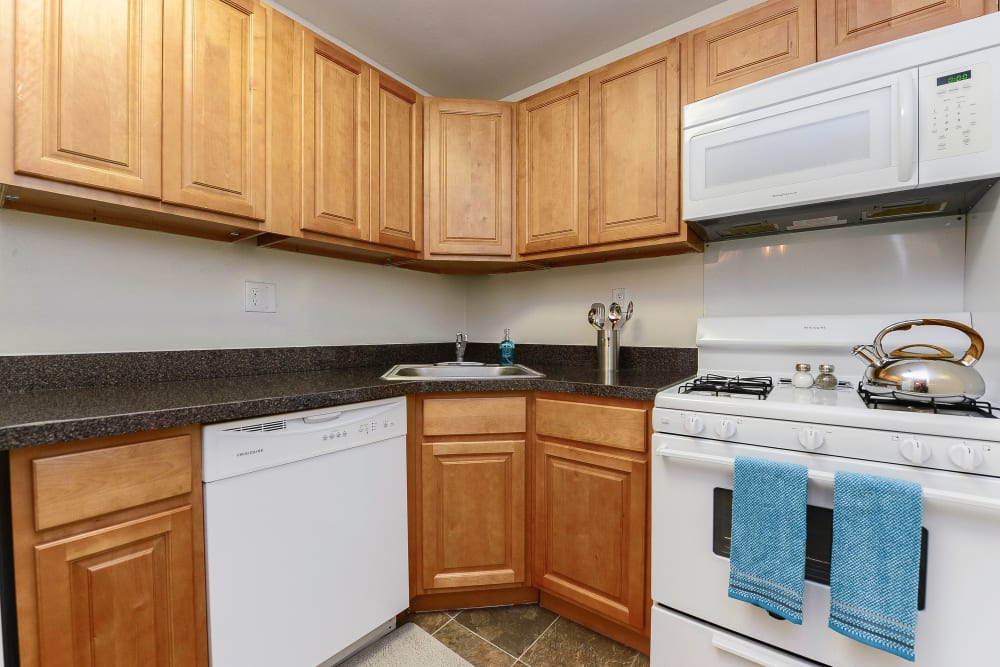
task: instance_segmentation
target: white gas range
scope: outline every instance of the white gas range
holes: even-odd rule
[[[1000,568],[995,567],[995,554],[1000,553],[1000,424],[988,403],[973,404],[970,409],[945,403],[928,412],[926,404],[868,405],[857,384],[865,365],[851,356],[852,345],[866,343],[884,326],[907,315],[745,318],[704,318],[698,323],[699,375],[739,376],[750,383],[707,377],[659,393],[654,411],[652,491],[652,664],[660,667],[760,665],[776,667],[822,664],[846,667],[904,665],[906,661],[828,629],[834,474],[841,470],[920,483],[923,492],[922,543],[915,662],[918,666],[993,664],[995,643],[991,634],[1000,626]],[[727,595],[734,460],[741,455],[808,467],[808,518],[802,624],[796,625]],[[788,382],[799,362],[834,365],[841,384],[835,389],[799,388]],[[928,341],[949,349],[962,349],[963,340],[946,334]],[[941,317],[970,324],[968,313],[952,313]]]

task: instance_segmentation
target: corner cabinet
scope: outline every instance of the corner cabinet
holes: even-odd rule
[[[54,665],[204,665],[208,663],[204,572],[200,432],[196,426],[141,434],[10,450],[10,474],[14,566],[20,658],[22,667]]]
[[[498,598],[487,598],[497,603],[530,600],[533,596],[518,598],[527,584],[526,505],[527,499],[526,432],[527,396],[507,395],[428,396],[411,398],[410,489],[411,597],[417,598],[414,609],[463,605],[462,595],[500,590]],[[446,600],[436,605],[433,599]]]
[[[492,260],[513,259],[512,200],[513,104],[489,101],[427,98],[425,102],[425,258],[457,256],[467,259],[479,258]]]
[[[533,580],[542,593],[541,605],[648,653],[650,595],[648,557],[649,458],[648,451],[650,425],[649,406],[645,403],[541,395],[535,401],[534,425],[536,456]]]
[[[822,60],[853,51],[997,11],[997,0],[918,0],[910,2],[891,2],[887,0],[816,0],[818,58]]]
[[[587,261],[585,257],[632,257],[678,253],[699,249],[701,244],[680,220],[680,44],[673,40],[526,99],[518,104],[518,258],[553,265]]]

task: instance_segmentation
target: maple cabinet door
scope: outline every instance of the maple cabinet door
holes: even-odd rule
[[[512,234],[512,104],[500,102],[427,98],[425,102],[426,200],[426,242],[429,255],[485,256],[509,258],[513,255]]]
[[[675,40],[604,67],[590,76],[590,188],[589,242],[593,244],[679,234],[679,115],[680,111],[679,50]]]
[[[525,583],[525,440],[498,440],[469,442],[443,442],[421,445],[423,589],[430,590]]]
[[[518,250],[523,254],[583,246],[588,240],[589,79],[583,77],[519,102],[517,110],[518,146],[518,185],[517,194]]]
[[[535,532],[535,582],[537,586],[615,621],[641,630],[644,626],[648,597],[645,586],[647,464],[643,460],[538,440],[537,445]]]
[[[164,62],[163,131],[163,201],[256,219],[263,219],[265,212],[265,56],[266,22],[264,9],[252,0],[171,0],[164,5]]]
[[[415,92],[381,73],[373,71],[371,85],[371,210],[373,241],[379,244],[412,250],[422,250],[423,222],[423,98]]]
[[[158,199],[161,191],[161,137],[162,45],[161,40],[162,0],[16,0],[16,49],[15,172]]]
[[[371,239],[369,223],[369,105],[371,68],[357,58],[332,44],[307,33],[303,42],[303,197],[301,226],[303,230],[366,241]]]
[[[997,11],[997,0],[816,0],[818,58],[822,60],[853,51]]]
[[[35,547],[38,589],[39,664],[48,666],[145,665],[159,667],[202,664],[196,644],[195,573],[192,508],[187,506]]]
[[[816,58],[816,8],[813,0],[771,0],[698,29],[689,34],[691,56],[686,72],[689,80],[690,101],[698,100],[815,62]]]

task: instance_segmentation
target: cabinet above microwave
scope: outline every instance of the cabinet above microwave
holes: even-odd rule
[[[683,217],[706,241],[930,215],[965,213],[1000,176],[1000,41],[1000,13],[984,17],[818,63],[684,107]]]

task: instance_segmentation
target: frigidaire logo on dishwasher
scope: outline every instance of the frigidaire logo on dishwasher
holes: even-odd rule
[[[237,453],[237,457],[249,456],[261,453],[264,451],[263,448],[256,448],[258,449],[247,450]]]
[[[826,330],[827,327],[824,325],[805,325],[804,324],[803,329],[808,330]]]

